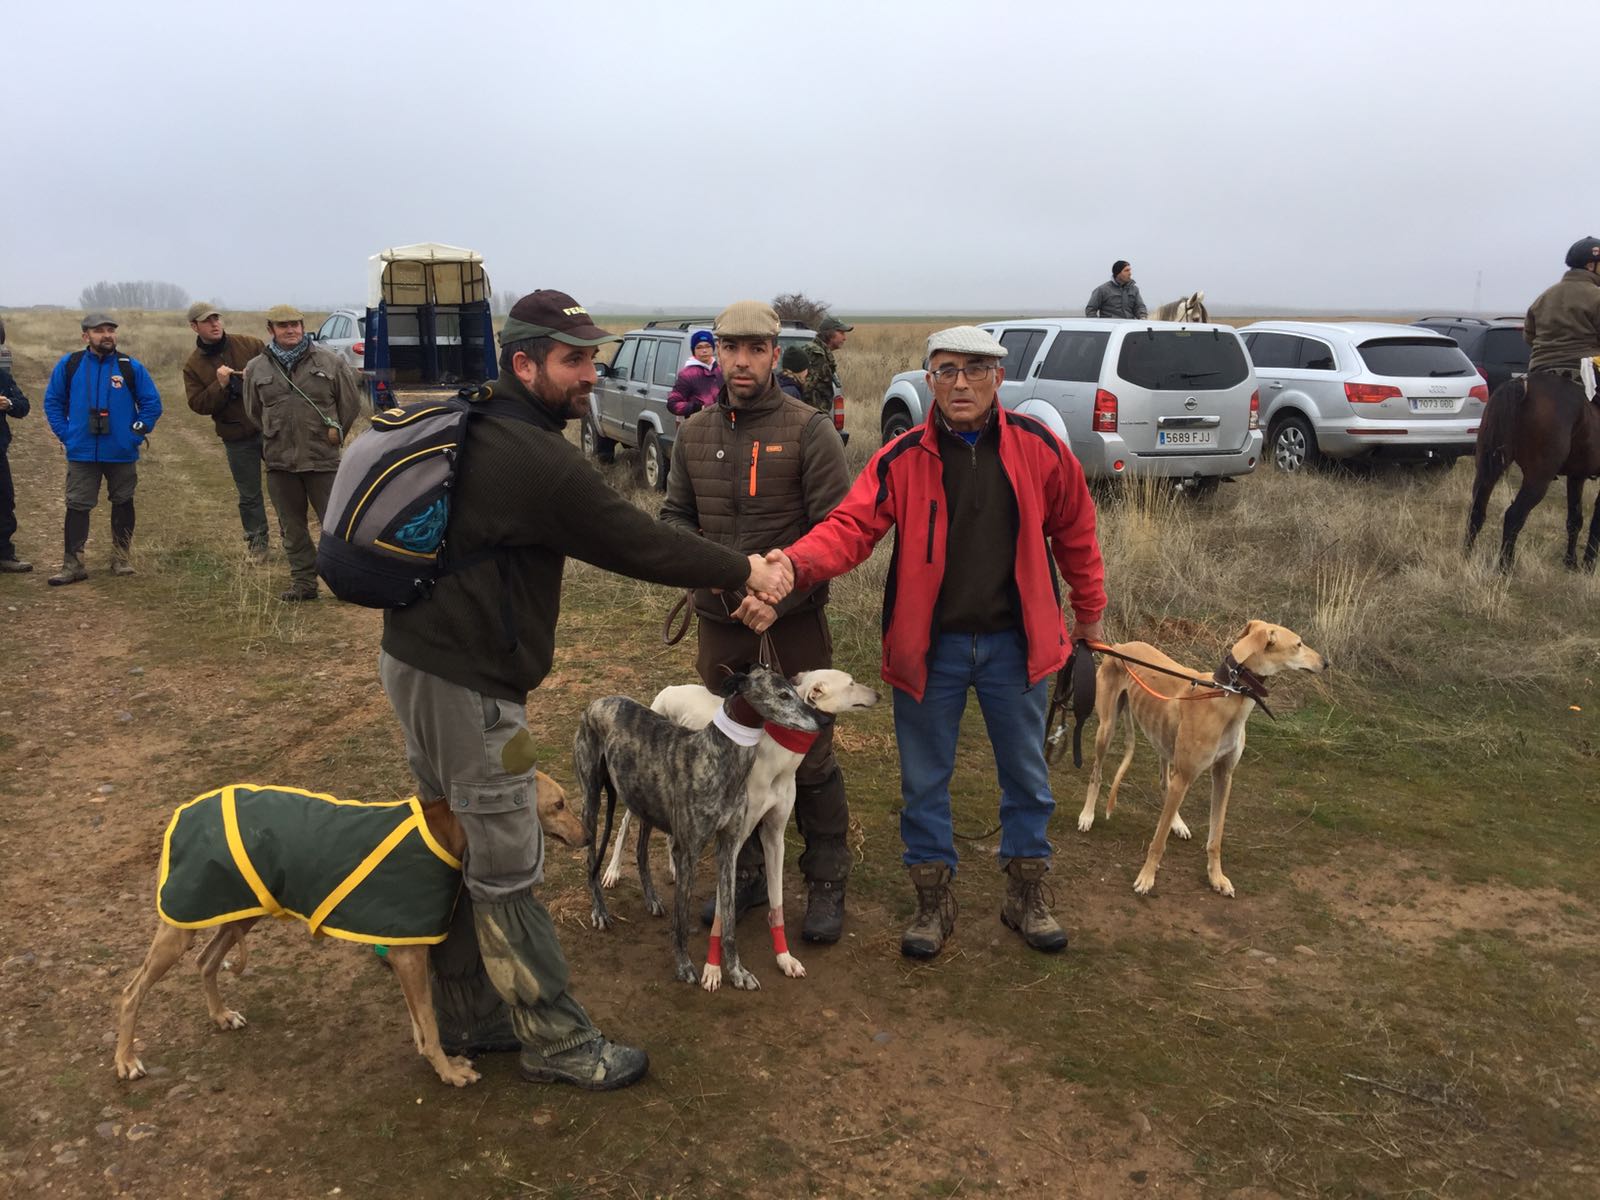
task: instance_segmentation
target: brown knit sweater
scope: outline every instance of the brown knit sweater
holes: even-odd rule
[[[468,426],[446,537],[450,559],[471,564],[442,577],[429,598],[404,609],[385,611],[382,648],[405,663],[486,695],[521,703],[551,670],[564,562],[568,555],[627,576],[674,587],[711,586],[732,590],[743,586],[750,570],[744,554],[665,527],[614,492],[562,433],[564,424],[509,375],[491,385],[494,396],[527,403],[532,422],[497,416],[476,417]]]

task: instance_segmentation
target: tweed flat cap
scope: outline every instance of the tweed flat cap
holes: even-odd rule
[[[100,311],[92,311],[85,314],[81,321],[81,330],[85,331],[107,325],[118,328],[118,322],[107,313]]]
[[[266,319],[269,323],[277,323],[304,322],[304,314],[291,304],[278,304],[268,309],[265,315]]]
[[[719,337],[752,337],[775,338],[780,331],[780,321],[774,309],[766,303],[754,299],[736,302],[725,309],[716,317],[712,331]]]
[[[197,322],[213,316],[221,316],[220,308],[208,301],[198,300],[189,306],[186,317],[188,322]]]
[[[930,358],[934,353],[942,351],[963,355],[971,355],[1001,358],[1006,356],[1008,350],[988,332],[973,326],[958,326],[936,332],[929,337],[927,343],[927,354]]]

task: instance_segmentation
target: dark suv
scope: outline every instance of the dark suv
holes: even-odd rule
[[[1463,316],[1427,316],[1412,324],[1445,335],[1453,339],[1485,378],[1491,393],[1508,379],[1528,373],[1529,348],[1523,337],[1523,318],[1507,317],[1489,319]]]

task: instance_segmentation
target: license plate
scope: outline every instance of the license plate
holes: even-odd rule
[[[1215,430],[1158,430],[1158,446],[1215,446]]]
[[[1412,397],[1410,401],[1410,407],[1412,412],[1429,412],[1438,411],[1455,412],[1462,401],[1456,398]]]

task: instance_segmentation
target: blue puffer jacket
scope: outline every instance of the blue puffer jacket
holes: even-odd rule
[[[136,360],[128,359],[127,368],[135,394],[129,395],[117,354],[102,358],[86,349],[72,379],[70,398],[66,393],[67,364],[72,355],[64,356],[56,365],[47,384],[43,402],[47,423],[65,449],[68,461],[121,463],[138,461],[140,445],[156,423],[162,411],[160,395],[147,370]],[[99,435],[92,432],[91,414],[96,409],[108,412],[107,432]],[[142,434],[133,430],[135,420],[146,426]]]

